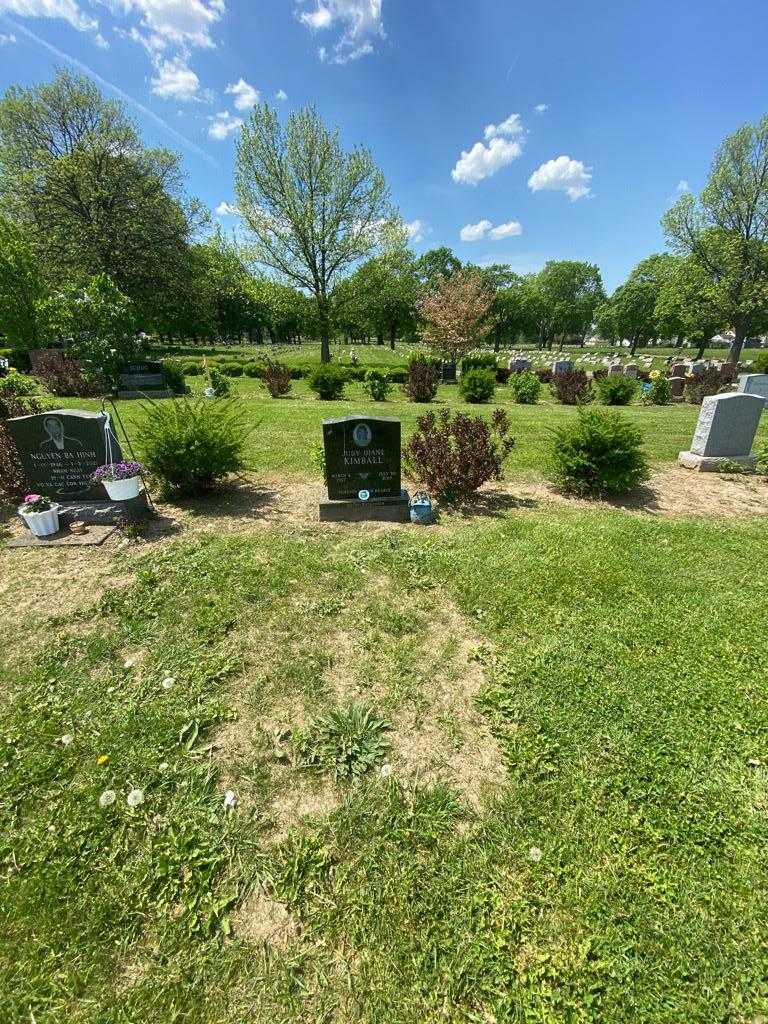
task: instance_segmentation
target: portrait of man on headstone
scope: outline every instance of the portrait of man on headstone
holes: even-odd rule
[[[64,425],[61,419],[55,416],[47,416],[43,421],[43,429],[47,437],[40,445],[40,450],[47,451],[63,451],[69,448],[82,448],[82,443],[76,438],[66,435]]]

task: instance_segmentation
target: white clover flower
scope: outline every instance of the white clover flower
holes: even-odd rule
[[[224,795],[223,802],[225,809],[231,809],[235,807],[236,803],[236,796],[233,790],[227,790]]]
[[[540,862],[543,856],[543,853],[541,849],[537,847],[531,847],[528,854],[529,858],[532,862],[536,863]]]
[[[136,807],[144,802],[144,795],[142,790],[138,789],[132,789],[127,796],[127,802],[130,807]]]
[[[162,688],[166,690],[170,690],[175,684],[175,678],[171,677],[167,677],[162,680],[161,684]]]
[[[59,738],[59,742],[64,746],[66,746],[72,743],[74,738],[72,734],[64,734]]]
[[[111,789],[107,789],[99,796],[99,805],[101,808],[105,808],[115,803],[116,797],[116,792]]]

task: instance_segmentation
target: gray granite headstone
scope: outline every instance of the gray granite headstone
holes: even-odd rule
[[[620,363],[612,363],[608,368],[608,375],[620,375],[624,373],[624,366]]]
[[[706,362],[698,360],[698,361],[693,361],[690,368],[692,373],[697,376],[703,373],[706,369]]]
[[[399,497],[401,493],[401,425],[399,420],[393,418],[353,415],[341,418],[323,421],[323,436],[329,500],[343,500],[358,499],[361,492],[367,492],[370,498]]]
[[[764,399],[757,395],[730,392],[706,397],[702,403],[690,450],[680,454],[679,462],[688,468],[717,469],[719,460],[728,460],[747,465],[753,461],[750,455],[751,449],[765,404]]]
[[[559,374],[563,374],[572,372],[574,363],[569,359],[558,359],[553,364],[552,369],[552,373],[556,375]]]
[[[670,388],[670,394],[673,399],[682,398],[684,394],[684,390],[686,382],[685,378],[681,376],[672,376],[668,381]]]
[[[760,396],[768,403],[768,374],[741,374],[738,378],[738,392],[746,394],[751,394]]]
[[[638,377],[639,369],[638,364],[630,363],[625,366],[624,374],[630,377],[636,378]]]
[[[523,372],[531,369],[532,364],[530,359],[523,357],[515,357],[509,361],[508,367],[511,372]]]

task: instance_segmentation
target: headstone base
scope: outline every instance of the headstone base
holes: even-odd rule
[[[117,525],[94,525],[89,528],[87,533],[79,535],[72,534],[65,528],[55,534],[40,538],[33,535],[28,529],[22,534],[12,537],[7,543],[8,548],[50,547],[57,546],[71,547],[92,546],[99,546],[116,532]]]
[[[366,501],[355,500],[328,500],[319,502],[320,520],[328,522],[354,522],[369,521],[410,522],[409,494],[404,489],[399,497],[390,497],[372,498]]]
[[[756,460],[754,456],[729,456],[709,457],[697,455],[690,451],[680,452],[678,459],[679,465],[702,472],[723,472],[723,463],[734,463],[749,469],[754,468]]]
[[[120,400],[143,399],[161,399],[173,397],[173,391],[167,390],[152,390],[148,391],[132,390],[118,390],[117,397]]]
[[[119,501],[87,502],[63,501],[59,502],[59,520],[66,528],[72,521],[81,521],[88,524],[115,525],[137,522],[149,517],[150,511],[145,490],[135,498]]]

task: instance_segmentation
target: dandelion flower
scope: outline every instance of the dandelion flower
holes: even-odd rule
[[[109,755],[104,754],[97,757],[97,765],[102,766],[108,763],[110,759]]]
[[[162,688],[166,690],[170,690],[174,686],[175,682],[175,678],[171,677],[167,677],[162,680],[161,684]]]
[[[116,792],[111,789],[107,789],[99,796],[99,805],[101,808],[105,808],[115,803],[116,797]]]
[[[392,764],[386,763],[381,766],[379,770],[379,774],[381,778],[386,778],[392,774]]]
[[[127,802],[130,807],[136,807],[143,803],[144,799],[143,791],[139,789],[132,789],[127,796]]]
[[[537,863],[541,861],[543,854],[541,849],[537,847],[531,847],[528,854],[529,858],[532,862]]]
[[[236,796],[233,790],[227,790],[224,795],[223,804],[226,809],[231,809],[235,807],[236,803]]]

